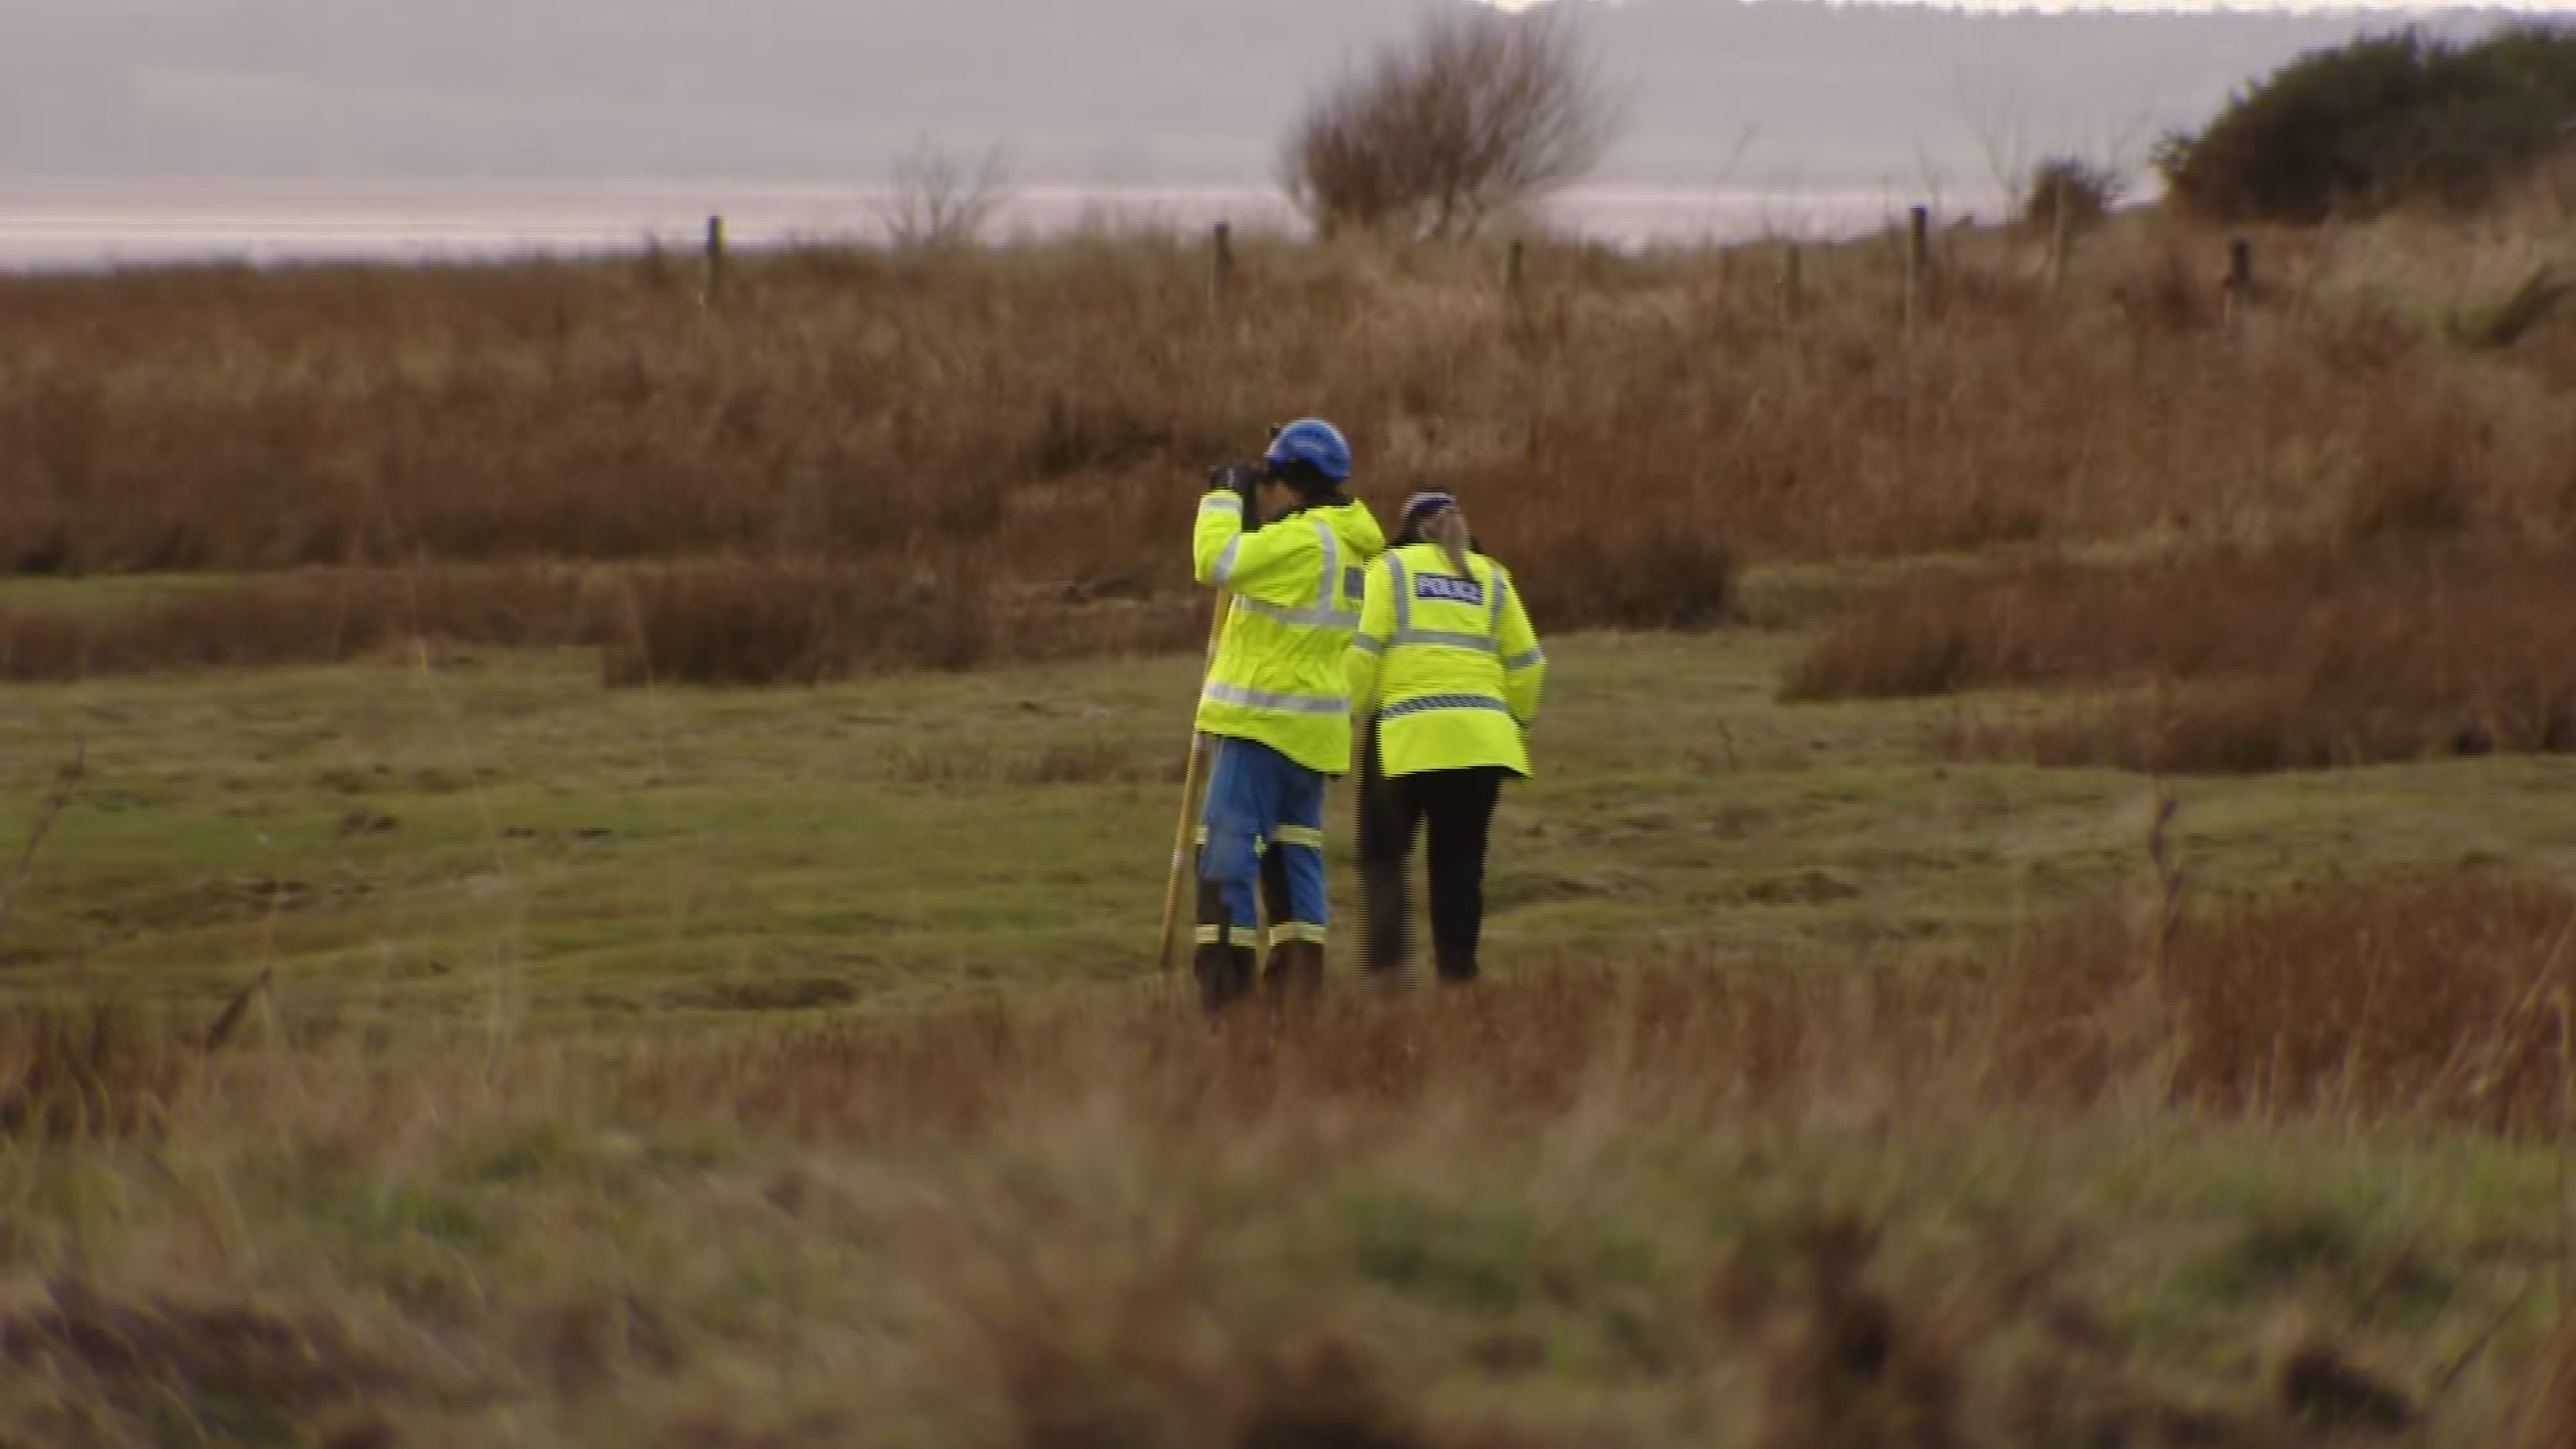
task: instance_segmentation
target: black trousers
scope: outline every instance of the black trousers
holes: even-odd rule
[[[1427,832],[1430,896],[1435,962],[1442,981],[1462,982],[1476,979],[1483,912],[1483,886],[1491,823],[1507,771],[1498,767],[1429,772],[1388,779],[1380,771],[1374,731],[1362,743],[1358,836],[1366,904],[1365,968],[1375,975],[1401,971],[1411,951],[1409,863],[1416,841]]]

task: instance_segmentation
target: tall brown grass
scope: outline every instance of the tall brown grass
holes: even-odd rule
[[[711,560],[849,570],[844,633],[915,600],[1010,632],[1028,600],[1177,600],[1189,594],[1182,537],[1204,469],[1256,447],[1265,426],[1300,412],[1335,417],[1358,443],[1361,493],[1383,512],[1429,483],[1465,490],[1490,548],[1525,579],[1543,628],[1703,622],[1723,611],[1734,564],[2169,536],[2188,541],[2323,535],[2370,525],[2361,497],[2381,494],[2388,525],[2416,527],[2400,472],[2435,477],[2470,527],[2555,539],[2569,532],[2576,419],[2552,391],[2576,351],[2547,319],[2501,350],[2449,341],[2440,258],[2409,264],[2427,315],[2411,321],[2387,303],[2388,250],[2373,241],[2264,254],[2274,303],[2241,353],[2215,332],[2216,238],[2125,222],[2086,244],[2066,292],[2050,293],[2028,248],[1990,236],[1947,242],[1929,325],[1905,346],[1896,273],[1881,243],[1808,250],[1804,307],[1783,309],[1766,249],[1625,257],[1571,246],[1535,248],[1522,301],[1502,294],[1498,253],[1244,244],[1225,312],[1209,310],[1203,247],[1155,237],[898,255],[812,251],[744,259],[716,312],[697,307],[689,269],[667,258],[468,269],[207,270],[0,282],[11,338],[0,371],[0,565],[46,573]]]
[[[2159,567],[2043,565],[1980,576],[1936,575],[1893,588],[1838,620],[1795,666],[1784,690],[1792,699],[1922,696],[1996,687],[2119,686],[2125,691],[2071,723],[2050,724],[2031,737],[1969,740],[1975,750],[2034,751],[2042,761],[2190,770],[2269,770],[2576,748],[2576,582],[2554,551],[2369,547],[2197,557]],[[2407,530],[2458,531],[2445,493],[2410,501]]]
[[[1437,1025],[1351,999],[1285,1031],[1214,1037],[1195,1021],[1142,1017],[1103,1033],[1006,1012],[821,1031],[789,1051],[766,1039],[680,1067],[665,1057],[628,1090],[671,1102],[732,1090],[746,1113],[830,1137],[973,1133],[1013,1106],[1028,1083],[1117,1080],[1129,1108],[1177,1128],[1334,1104],[1411,1111],[1462,1101],[1502,1118],[1550,1120],[1604,1091],[1663,1120],[1769,1119],[1823,1102],[1930,1093],[1972,1109],[2088,1110],[2150,1086],[2162,1105],[2203,1120],[2404,1119],[2545,1139],[2560,1128],[2567,1080],[2550,993],[2576,962],[2576,900],[2553,890],[2467,879],[2409,887],[2349,889],[2188,919],[2163,947],[2119,910],[2065,922],[2024,946],[2019,965],[1807,981],[1698,971],[1567,967],[1440,1006]]]
[[[1228,1032],[1161,1010],[989,1008],[839,1022],[677,1044],[647,1032],[590,1064],[614,1099],[651,1114],[718,1110],[817,1140],[938,1141],[973,1135],[1078,1083],[1113,1084],[1123,1108],[1172,1131],[1342,1106],[1411,1112],[1448,1102],[1502,1119],[1549,1120],[1606,1091],[1663,1119],[1766,1118],[1824,1101],[1933,1094],[1967,1108],[2085,1111],[2149,1085],[2162,1105],[2202,1120],[2403,1119],[2544,1140],[2561,1129],[2569,1080],[2552,994],[2576,964],[2576,899],[2550,889],[2468,876],[2418,885],[2335,888],[2259,906],[2185,915],[2170,937],[2111,908],[2040,931],[2007,970],[1983,965],[1817,979],[1685,969],[1558,966],[1496,989],[1443,999],[1429,1018],[1347,993],[1316,1016],[1252,1019]],[[56,1120],[49,1104],[124,1103],[91,1124],[93,1134],[159,1129],[163,1112],[193,1089],[191,1038],[157,1041],[135,1010],[15,1009],[0,1018],[0,1121],[13,1131]],[[298,1025],[304,1039],[327,1041],[337,1028],[322,1018]]]
[[[717,684],[813,683],[902,668],[950,669],[1080,655],[1162,653],[1204,637],[1206,603],[1182,594],[1162,599],[1087,598],[1028,589],[964,590],[941,581],[895,580],[859,566],[743,561],[574,568],[456,565],[404,570],[302,569],[193,586],[136,604],[0,604],[0,682],[41,683],[201,669],[317,665],[461,646],[595,649],[611,687],[660,681]]]
[[[314,1023],[219,1054],[174,1038],[147,1052],[54,1013],[0,1017],[12,1170],[73,1173],[64,1204],[1,1218],[0,1354],[47,1392],[0,1400],[0,1427],[47,1442],[151,1443],[189,1422],[217,1442],[445,1442],[511,1418],[537,1442],[1534,1445],[1615,1442],[1800,1444],[2067,1443],[2284,1442],[2298,1417],[2417,1414],[2413,1384],[2370,1377],[2325,1337],[2293,1344],[2267,1388],[2174,1389],[2098,1323],[2035,1208],[1969,1243],[1889,1261],[1879,1230],[1922,1240],[1899,1207],[1880,1222],[1829,1212],[1821,1196],[1690,1204],[1689,1218],[1750,1219],[1640,1278],[1604,1198],[1572,1184],[1669,1143],[1743,1134],[1745,1173],[1800,1150],[1935,1155],[1962,1131],[2117,1133],[2155,1124],[2449,1124],[2525,1139],[2559,1131],[2568,1071],[2549,994],[2567,967],[2568,896],[2465,880],[2196,919],[2161,952],[2106,918],[2049,934],[2018,968],[1839,980],[1570,968],[1409,1005],[1354,998],[1212,1031],[1185,1008],[1083,1003],[737,1032],[437,1044]],[[1548,1373],[1570,1386],[1652,1390],[1673,1417],[1660,1431],[1556,1418],[1526,1398],[1463,1416],[1440,1387]],[[1374,1209],[1429,1173],[1496,1220],[1554,1224],[1525,1241],[1477,1214]],[[1599,1325],[1615,1358],[1550,1365],[1551,1343],[1525,1330],[1549,1310]],[[2252,1219],[2240,1252],[2295,1259]],[[66,1231],[85,1235],[76,1268],[58,1255]],[[81,1116],[99,1099],[151,1109]]]
[[[408,573],[364,570],[305,571],[188,588],[139,603],[109,606],[24,605],[0,607],[0,681],[29,683],[200,668],[240,668],[340,662],[419,642],[542,647],[605,642],[618,620],[614,606],[574,574],[531,566]]]

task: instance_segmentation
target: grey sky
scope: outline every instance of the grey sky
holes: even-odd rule
[[[72,180],[714,176],[867,182],[911,136],[1009,143],[1024,177],[1067,182],[1259,182],[1268,176],[1277,134],[1308,87],[1405,24],[1418,0],[436,0],[0,0],[0,185]],[[1984,168],[1979,131],[2034,149],[2146,141],[2158,128],[2204,115],[2233,85],[2307,47],[2395,23],[2383,15],[1972,17],[1923,8],[1833,9],[1781,0],[1630,0],[1594,18],[1613,74],[1634,89],[1634,123],[1607,179],[1665,184],[1867,184],[1937,172],[1966,184]],[[1725,164],[1749,129],[1756,137],[1731,175]]]

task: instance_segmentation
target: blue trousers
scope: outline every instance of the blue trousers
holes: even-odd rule
[[[1272,886],[1271,942],[1323,942],[1329,920],[1322,834],[1327,779],[1265,745],[1244,738],[1217,739],[1203,814],[1200,863],[1203,896],[1218,897],[1202,905],[1199,942],[1257,947],[1261,890],[1266,873]]]

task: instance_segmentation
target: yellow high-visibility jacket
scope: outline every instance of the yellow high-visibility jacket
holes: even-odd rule
[[[1364,504],[1355,501],[1297,510],[1249,533],[1244,528],[1242,499],[1231,490],[1215,490],[1202,497],[1194,537],[1196,579],[1234,591],[1233,611],[1200,699],[1196,727],[1203,733],[1262,742],[1305,768],[1333,777],[1349,773],[1352,757],[1351,714],[1344,657],[1359,615],[1367,568],[1385,549],[1385,534]]]
[[[1546,672],[1545,656],[1506,568],[1478,553],[1467,555],[1471,578],[1457,578],[1444,551],[1430,543],[1391,550],[1369,571],[1360,622],[1347,657],[1347,688],[1377,730],[1381,772],[1389,778],[1431,771],[1498,766],[1525,777],[1531,773],[1524,732],[1537,718]]]

